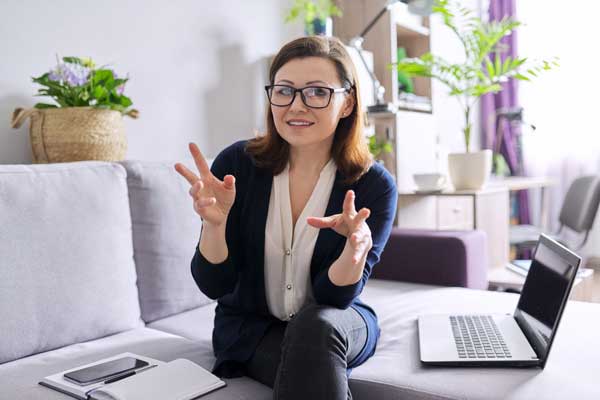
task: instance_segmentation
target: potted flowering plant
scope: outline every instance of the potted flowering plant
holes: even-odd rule
[[[90,160],[100,160],[115,161],[124,159],[127,147],[122,118],[125,114],[132,118],[138,118],[139,112],[132,108],[132,100],[124,94],[125,86],[129,78],[118,76],[110,66],[97,67],[90,58],[63,57],[54,68],[38,77],[33,77],[32,81],[42,86],[36,96],[48,96],[57,104],[47,103],[37,103],[30,109],[16,108],[12,117],[12,128],[19,128],[27,118],[31,117],[30,134],[34,163]]]
[[[449,172],[455,189],[479,189],[484,185],[490,173],[492,161],[491,149],[477,152],[471,152],[470,147],[472,124],[472,111],[481,97],[487,93],[499,93],[502,89],[501,84],[511,78],[528,81],[537,76],[539,72],[550,69],[558,64],[556,60],[531,63],[525,58],[508,56],[501,60],[501,54],[507,50],[500,41],[519,26],[520,22],[507,17],[499,21],[485,21],[475,16],[473,11],[461,6],[458,1],[436,0],[432,11],[441,15],[444,23],[458,38],[464,50],[465,60],[460,63],[453,63],[431,53],[427,53],[417,58],[406,58],[399,61],[396,67],[398,71],[411,76],[420,76],[435,79],[448,87],[450,96],[456,97],[463,109],[464,121],[463,133],[466,153],[454,153],[449,155]]]

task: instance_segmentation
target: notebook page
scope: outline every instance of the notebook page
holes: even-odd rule
[[[93,392],[91,397],[95,400],[189,400],[225,385],[223,381],[205,369],[186,359],[178,359],[148,370],[141,373],[103,387]]]

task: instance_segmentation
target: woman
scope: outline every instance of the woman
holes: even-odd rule
[[[218,155],[210,170],[196,144],[189,145],[201,177],[179,163],[174,168],[188,180],[194,208],[203,220],[202,233],[191,264],[192,274],[201,291],[211,298],[218,299],[213,336],[213,347],[217,359],[212,372],[222,377],[250,376],[274,389],[274,399],[351,399],[347,381],[352,367],[360,365],[374,353],[379,334],[376,315],[372,309],[358,298],[388,239],[396,209],[397,193],[393,179],[383,167],[373,162],[365,142],[355,68],[342,43],[336,38],[306,37],[287,43],[275,57],[270,68],[270,84],[266,88],[269,101],[266,136],[232,144]]]

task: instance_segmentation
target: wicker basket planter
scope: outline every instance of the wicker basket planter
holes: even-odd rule
[[[52,163],[88,160],[121,161],[125,158],[127,147],[127,140],[125,134],[122,114],[118,111],[88,107],[68,107],[66,108],[28,109],[18,108],[13,112],[11,124],[13,128],[19,128],[26,119],[30,117],[30,138],[34,163]],[[137,118],[137,113],[129,113],[133,118]]]

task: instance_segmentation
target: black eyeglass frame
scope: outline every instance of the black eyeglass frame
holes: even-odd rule
[[[317,109],[321,109],[326,108],[329,106],[332,97],[334,93],[341,93],[350,92],[351,88],[344,87],[340,88],[334,88],[323,86],[313,86],[313,85],[300,88],[295,88],[288,85],[275,84],[271,85],[266,85],[265,88],[268,99],[271,105],[278,107],[286,107],[290,105],[295,101],[296,95],[299,91],[302,101],[304,105],[310,108]],[[307,104],[306,99],[303,93],[303,89],[311,88],[324,89],[328,90],[330,93],[328,101],[326,105],[319,107],[311,106]],[[291,89],[293,92],[291,100],[288,104],[282,105],[278,104],[274,104],[271,99],[272,93],[268,91],[276,87],[285,87]]]

